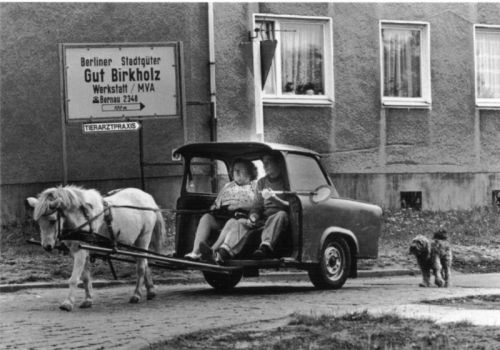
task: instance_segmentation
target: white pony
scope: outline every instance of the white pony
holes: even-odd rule
[[[55,247],[61,232],[75,231],[87,233],[93,232],[99,235],[113,240],[114,235],[117,242],[145,249],[152,243],[155,252],[159,252],[166,233],[164,219],[154,199],[148,194],[138,189],[130,188],[114,191],[110,196],[103,198],[98,191],[70,185],[46,189],[36,198],[32,197],[26,198],[29,205],[34,208],[33,217],[38,222],[41,232],[41,245],[45,250],[50,251]],[[87,261],[89,255],[88,251],[79,248],[80,241],[71,241],[65,240],[65,245],[69,248],[74,260],[73,270],[69,282],[69,294],[59,307],[63,310],[69,311],[73,309],[78,280],[82,280],[85,291],[85,299],[80,308],[88,308],[92,306],[92,284]],[[144,282],[147,290],[147,299],[155,298],[155,290],[151,274],[145,258],[137,258],[137,281],[133,296],[130,299],[130,303],[138,303],[141,297],[140,290]]]

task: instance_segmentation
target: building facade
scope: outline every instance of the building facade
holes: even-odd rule
[[[164,208],[175,208],[181,165],[171,157],[172,150],[186,142],[209,141],[262,140],[303,146],[320,152],[341,196],[374,202],[386,208],[412,207],[425,210],[463,209],[492,205],[500,189],[500,5],[495,3],[212,3],[0,3],[1,47],[0,145],[1,219],[4,224],[24,217],[24,199],[48,187],[65,182],[97,188],[102,192],[125,186],[145,187]],[[168,115],[123,113],[121,117],[97,119],[81,104],[82,117],[72,120],[70,106],[78,113],[79,92],[71,94],[72,78],[92,86],[102,82],[108,62],[97,57],[98,50],[111,50],[113,55],[128,44],[140,59],[150,57],[154,60],[141,62],[145,72],[155,67],[153,51],[160,44],[175,47],[175,113]],[[84,125],[96,122],[140,122],[140,131],[85,133]],[[123,87],[101,84],[92,91],[107,103]],[[69,60],[72,48],[87,49],[90,55],[80,65]],[[127,83],[137,82],[140,63],[129,61],[129,73]],[[154,97],[166,106],[157,84]]]

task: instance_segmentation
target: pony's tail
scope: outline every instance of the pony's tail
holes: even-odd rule
[[[158,253],[161,253],[162,248],[165,241],[166,233],[166,225],[162,214],[160,210],[156,212],[157,217],[154,228],[151,243],[153,250]]]

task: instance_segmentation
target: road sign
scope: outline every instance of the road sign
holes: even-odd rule
[[[102,133],[113,132],[132,131],[136,131],[140,129],[141,125],[137,122],[110,122],[106,123],[86,123],[82,124],[82,128],[84,133]]]
[[[144,109],[145,105],[141,103],[130,103],[128,104],[125,103],[121,104],[103,104],[102,106],[102,110],[103,112],[112,111],[140,111]]]
[[[146,43],[144,44],[62,44],[65,93],[66,117],[68,121],[87,119],[108,119],[128,117],[137,119],[143,117],[180,116],[179,100],[178,43]]]

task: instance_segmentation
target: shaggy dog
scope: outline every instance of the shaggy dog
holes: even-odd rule
[[[430,287],[431,272],[435,277],[435,284],[439,287],[448,287],[450,284],[450,278],[452,258],[452,253],[450,244],[445,230],[440,230],[434,233],[432,243],[429,239],[422,235],[416,236],[412,241],[410,247],[410,254],[416,255],[415,256],[422,273],[423,281],[420,285],[422,287]]]

